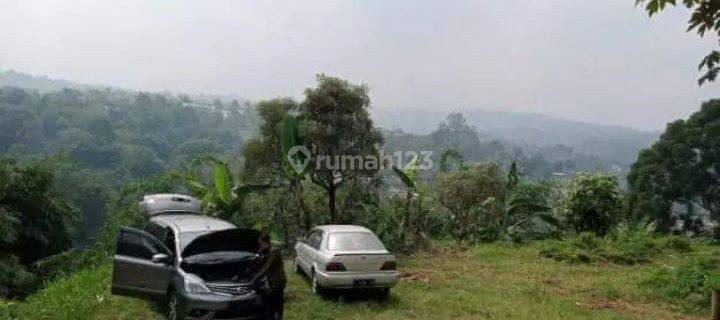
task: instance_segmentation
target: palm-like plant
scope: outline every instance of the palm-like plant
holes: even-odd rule
[[[304,229],[304,231],[310,231],[311,223],[310,213],[305,204],[304,198],[303,183],[307,175],[307,171],[299,172],[295,170],[293,165],[308,163],[307,155],[301,152],[290,154],[290,151],[294,146],[304,146],[304,139],[300,132],[299,126],[300,120],[297,116],[287,115],[281,125],[281,131],[280,142],[282,157],[283,178],[287,181],[287,192],[294,203],[294,207],[297,214],[291,217],[296,221],[290,223],[295,230],[289,232],[298,235],[302,233],[300,229]],[[289,241],[293,241],[292,236]]]
[[[424,230],[428,222],[428,209],[423,208],[424,194],[420,189],[418,183],[418,176],[417,163],[404,171],[395,166],[391,167],[393,171],[402,182],[406,190],[406,198],[402,214],[400,218],[398,230],[398,238],[404,247],[407,238],[411,238],[413,246],[419,246],[425,249],[429,249],[430,245],[430,239]]]
[[[521,176],[515,162],[513,162],[507,178],[506,195],[503,200],[502,207],[503,216],[499,225],[501,234],[514,239],[525,238],[538,231],[538,227],[534,222],[539,220],[553,228],[559,227],[560,223],[552,214],[550,208],[542,201],[537,198],[532,196],[532,188],[524,188],[528,190],[523,190]]]
[[[219,218],[229,220],[236,216],[242,214],[244,202],[249,194],[270,188],[272,186],[268,183],[256,184],[246,184],[242,183],[237,179],[233,178],[226,163],[210,156],[204,156],[194,160],[193,167],[201,164],[210,162],[214,164],[214,181],[213,186],[206,186],[199,180],[194,170],[190,170],[186,176],[186,184],[193,194],[201,199],[206,212]]]

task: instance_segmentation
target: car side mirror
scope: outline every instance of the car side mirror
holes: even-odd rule
[[[169,264],[170,260],[170,258],[167,254],[159,253],[152,256],[151,261],[155,263]]]

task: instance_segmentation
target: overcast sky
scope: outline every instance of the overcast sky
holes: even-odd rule
[[[0,69],[10,69],[85,83],[114,85],[134,89],[227,94],[236,94],[252,100],[290,95],[300,98],[304,88],[314,84],[314,74],[322,72],[369,84],[374,108],[527,111],[586,121],[629,126],[642,129],[661,130],[667,122],[695,111],[703,100],[718,94],[720,83],[697,87],[697,63],[713,44],[712,39],[703,40],[684,32],[688,13],[682,9],[671,10],[652,20],[630,0],[603,0],[389,1],[265,1],[73,0],[61,1],[1,0],[0,5]]]

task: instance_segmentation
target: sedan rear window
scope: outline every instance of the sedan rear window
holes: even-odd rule
[[[336,233],[331,233],[328,238],[328,249],[331,250],[353,251],[378,250],[385,250],[384,246],[374,234],[366,232],[338,232]]]

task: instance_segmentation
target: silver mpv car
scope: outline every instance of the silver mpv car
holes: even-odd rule
[[[112,294],[149,298],[167,302],[167,319],[249,319],[259,317],[263,312],[262,291],[268,286],[265,278],[256,283],[250,283],[259,265],[257,256],[259,232],[255,230],[241,229],[226,221],[198,215],[201,203],[196,199],[184,195],[160,194],[143,197],[144,201],[140,203],[146,213],[151,216],[145,230],[123,227],[118,238],[112,280]]]

